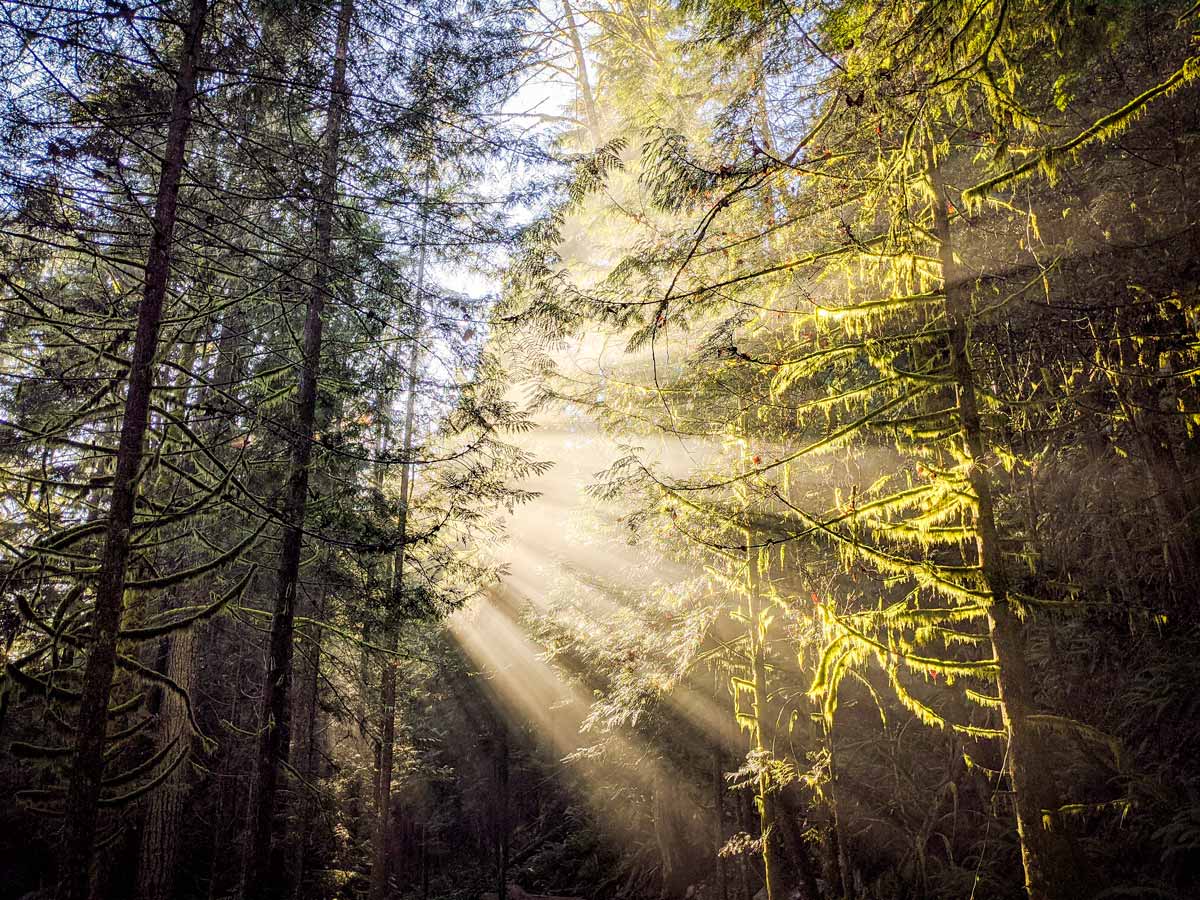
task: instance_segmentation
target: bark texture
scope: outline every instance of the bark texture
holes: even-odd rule
[[[179,829],[183,816],[187,787],[187,765],[179,765],[170,775],[165,782],[147,796],[139,856],[137,891],[138,900],[169,900],[174,896],[173,887],[175,869],[179,848]],[[156,740],[159,748],[175,743],[182,747],[188,741],[190,729],[186,703],[175,691],[164,691],[158,715],[160,724]],[[195,628],[188,628],[170,635],[166,672],[184,691],[190,691],[194,680],[196,639]]]
[[[325,121],[322,169],[316,204],[314,266],[304,329],[303,361],[300,372],[289,469],[282,513],[283,527],[275,603],[271,623],[267,665],[263,686],[256,778],[243,894],[252,900],[275,897],[282,889],[282,878],[272,870],[274,816],[280,773],[289,753],[289,720],[294,642],[294,623],[313,440],[325,309],[331,298],[333,218],[337,197],[341,126],[346,103],[346,70],[350,25],[353,9],[352,0],[342,0],[338,16],[334,63]]]
[[[579,33],[572,6],[568,0],[562,0],[567,35],[575,60],[575,79],[588,130],[593,146],[598,146],[600,139],[600,119],[590,81],[584,48]]]
[[[171,251],[175,228],[179,190],[196,93],[198,60],[207,9],[207,0],[192,0],[184,35],[156,201],[136,329],[109,508],[109,517],[96,589],[92,644],[84,671],[75,750],[66,800],[67,825],[60,893],[67,900],[85,900],[90,895],[92,862],[97,828],[109,702],[118,655],[117,644],[123,613],[125,588],[139,470],[143,456],[156,354],[165,298],[171,271]]]

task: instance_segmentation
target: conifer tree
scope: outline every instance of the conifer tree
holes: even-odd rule
[[[1120,31],[1121,13],[1060,6],[1048,18],[1040,5],[973,3],[941,5],[850,3],[800,16],[727,4],[695,4],[707,28],[724,40],[759,42],[790,33],[810,47],[819,95],[784,149],[763,148],[766,132],[754,140],[690,147],[682,134],[660,132],[643,182],[663,211],[697,210],[694,223],[673,233],[674,245],[635,248],[606,278],[557,302],[552,322],[591,317],[634,327],[631,349],[650,348],[655,370],[624,402],[610,382],[602,413],[611,424],[646,410],[636,391],[648,388],[662,410],[659,427],[681,434],[711,433],[714,409],[689,417],[698,379],[657,356],[673,329],[706,329],[706,341],[677,341],[673,351],[715,355],[721,382],[744,372],[763,422],[779,421],[781,443],[746,472],[725,470],[671,478],[634,459],[614,471],[611,482],[637,482],[689,508],[740,483],[755,486],[767,508],[794,521],[773,544],[816,538],[836,547],[848,574],[867,583],[820,603],[831,640],[815,682],[831,722],[839,679],[853,666],[876,658],[902,705],[919,718],[971,738],[1003,737],[1030,896],[1072,896],[1080,875],[1042,749],[1052,729],[1088,734],[1087,726],[1039,713],[1020,620],[1057,602],[1016,588],[1011,552],[1013,526],[1000,513],[1014,504],[998,490],[998,459],[1012,460],[1012,439],[995,424],[1038,404],[1011,404],[995,390],[985,336],[1000,316],[1054,276],[1027,244],[1038,217],[999,193],[1043,173],[1058,177],[1070,160],[1123,132],[1151,104],[1186,86],[1195,64],[1170,36],[1171,70],[1115,109],[1078,108],[1094,120],[1075,131],[1048,125],[1048,110],[1073,108],[1060,88],[1094,63],[1084,35]],[[949,721],[910,679],[980,681],[998,692],[968,687],[964,700],[1000,714]],[[548,316],[545,290],[566,276],[558,258],[533,254],[513,297],[534,297],[527,314]],[[826,457],[841,458],[854,481],[829,502],[813,492]],[[1060,68],[1068,61],[1056,95],[1026,73]],[[720,319],[730,302],[764,312]],[[1020,139],[1034,143],[1012,164],[1005,150]],[[535,236],[552,246],[562,232],[551,229]],[[753,122],[753,102],[730,111]],[[970,229],[989,231],[990,245],[971,239]],[[776,435],[760,426],[757,437],[766,446]],[[999,151],[978,150],[980,135]]]
[[[128,563],[133,536],[139,476],[149,418],[159,336],[171,273],[171,254],[176,224],[179,193],[199,76],[207,3],[197,0],[190,5],[181,33],[168,125],[156,191],[150,241],[146,251],[142,294],[137,310],[120,431],[108,493],[106,520],[98,521],[105,535],[96,577],[94,605],[87,658],[80,682],[74,756],[64,810],[67,820],[62,896],[74,898],[90,896],[93,853],[105,766],[105,742],[113,680],[119,660],[118,642],[123,623]],[[78,151],[74,146],[52,143],[56,153],[74,156]],[[38,51],[26,45],[33,55]]]
[[[324,122],[320,174],[314,209],[315,251],[303,335],[303,356],[299,372],[290,460],[282,507],[283,531],[266,671],[263,683],[261,733],[245,879],[247,897],[272,897],[280,887],[281,877],[271,871],[273,820],[278,777],[288,757],[294,622],[315,421],[325,309],[329,303],[333,279],[331,261],[335,209],[338,199],[338,180],[341,163],[340,151],[347,86],[346,68],[354,6],[352,0],[342,0],[338,8],[332,70]]]

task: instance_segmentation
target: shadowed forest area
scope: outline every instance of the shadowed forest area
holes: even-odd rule
[[[1200,897],[1200,3],[1164,0],[1,0],[0,22],[0,897],[16,900],[1063,900]]]

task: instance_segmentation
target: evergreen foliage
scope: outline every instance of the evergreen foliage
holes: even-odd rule
[[[153,3],[17,0],[0,10],[0,864],[8,893],[35,897],[456,898],[533,893],[598,900],[1190,896],[1200,881],[1197,498],[1200,10],[1191,0],[554,0],[484,3],[467,0],[165,0]]]

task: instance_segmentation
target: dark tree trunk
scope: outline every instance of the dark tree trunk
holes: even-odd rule
[[[189,781],[189,767],[179,764],[163,784],[149,794],[144,802],[136,885],[138,900],[168,900],[172,897],[180,845],[179,832],[183,817]],[[196,679],[196,668],[199,643],[198,624],[161,638],[160,660],[149,664],[173,680],[185,694],[191,695]],[[157,717],[155,738],[156,749],[163,750],[175,744],[181,753],[190,744],[191,728],[188,706],[183,697],[173,691],[159,690],[152,708]],[[193,335],[182,356],[177,381],[178,399],[171,403],[172,413],[185,420],[189,419],[189,395],[201,379],[193,369],[199,361],[200,372],[207,364],[207,356],[198,356],[198,346],[207,344],[216,327],[215,319],[204,334]],[[203,601],[203,592],[192,586],[185,586],[164,597],[159,612]],[[202,428],[204,433],[218,440],[226,429],[229,417],[228,407],[220,407],[222,414],[207,419]],[[231,343],[223,340],[219,342],[215,364],[220,370],[231,350]],[[180,470],[196,474],[193,453],[187,453],[179,463]],[[170,437],[175,429],[167,425],[164,443],[185,450],[186,444]],[[201,562],[195,553],[186,551],[182,569]],[[178,485],[178,476],[170,475],[173,484],[160,486],[158,490],[167,495]]]
[[[771,749],[767,724],[769,720],[766,662],[765,628],[760,625],[763,613],[759,587],[757,563],[748,549],[746,556],[748,579],[748,651],[752,681],[752,712],[754,723],[750,749],[759,755],[761,765]],[[784,895],[779,879],[778,840],[776,825],[776,807],[769,776],[764,765],[756,780],[756,804],[759,815],[765,892],[767,900],[780,900]],[[748,528],[745,533],[747,549],[753,545]]]
[[[223,900],[230,895],[230,888],[236,888],[240,878],[239,871],[229,872],[229,859],[236,858],[243,843],[242,836],[246,817],[244,809],[244,775],[234,752],[219,755],[214,787],[217,793],[216,812],[212,821],[207,900]],[[199,666],[200,678],[209,683],[224,679],[234,686],[228,716],[231,729],[247,734],[253,726],[245,709],[243,668],[246,661],[241,654],[235,655],[232,671],[221,668],[215,676],[209,669],[210,665],[220,659],[234,639],[232,621],[217,618],[203,635]]]
[[[802,892],[803,900],[817,900],[820,896],[815,868],[806,848],[801,824],[806,816],[803,803],[796,785],[787,785],[779,788],[773,796],[776,808],[776,822],[781,835],[781,843],[786,850],[794,882]]]
[[[713,747],[712,770],[712,781],[714,812],[713,816],[715,869],[717,880],[716,900],[729,900],[728,893],[726,863],[720,852],[727,842],[727,836],[725,824],[725,806],[724,753],[720,745]]]
[[[297,743],[300,749],[296,769],[300,776],[310,783],[316,775],[317,726],[320,690],[321,659],[323,628],[311,626],[301,631],[309,649],[302,670],[302,687],[296,703],[296,718],[302,724]],[[306,859],[310,844],[310,834],[317,815],[317,806],[311,783],[302,787],[297,819],[298,827],[293,839],[292,896],[298,900],[304,895],[304,886]],[[325,617],[326,601],[323,595],[312,612],[314,619],[321,622]]]
[[[510,845],[509,782],[509,744],[506,726],[500,722],[497,735],[496,786],[496,847],[497,855],[496,878],[497,896],[503,900],[507,897],[507,891]]]
[[[281,874],[272,872],[274,815],[279,776],[289,752],[289,720],[295,614],[314,429],[325,306],[330,298],[333,215],[337,196],[341,123],[346,101],[346,65],[353,0],[342,0],[338,18],[334,63],[325,121],[323,162],[315,216],[316,242],[313,273],[304,330],[304,356],[300,373],[289,470],[282,514],[282,536],[275,605],[272,615],[267,666],[263,684],[259,743],[244,887],[245,896],[254,900],[276,896],[283,885]]]
[[[1146,412],[1142,407],[1157,404],[1144,389],[1132,405],[1130,418],[1137,434],[1137,442],[1145,461],[1150,483],[1150,494],[1160,530],[1172,595],[1178,608],[1185,611],[1194,602],[1196,582],[1200,569],[1200,549],[1197,545],[1197,532],[1194,521],[1194,509],[1186,490],[1187,480],[1173,450],[1167,430],[1157,421],[1155,412]]]
[[[187,783],[187,768],[179,765],[166,781],[148,796],[139,852],[137,895],[140,900],[169,900],[174,896],[173,887],[179,848],[179,827],[182,820]],[[195,662],[196,633],[194,628],[187,628],[170,636],[166,672],[184,691],[191,691]],[[159,712],[160,726],[156,741],[161,748],[177,740],[182,746],[188,739],[190,725],[184,700],[173,691],[164,691]]]
[[[694,882],[696,874],[691,858],[688,836],[681,815],[677,797],[678,789],[673,779],[665,772],[656,769],[653,781],[653,812],[655,837],[658,846],[661,872],[661,884],[660,897],[664,900],[683,900],[690,885]]]
[[[227,310],[223,319],[218,340],[217,360],[208,397],[209,415],[213,416],[212,434],[217,439],[227,438],[232,430],[238,407],[238,388],[244,378],[246,366],[246,338],[248,327],[246,314],[237,304]]]
[[[420,865],[421,887],[421,894],[422,900],[428,900],[429,894],[429,863],[428,840],[428,824],[423,822],[421,826],[421,846],[420,850],[421,856]]]
[[[991,597],[988,612],[989,633],[998,670],[997,683],[1003,719],[1009,740],[1007,769],[1011,783],[1027,892],[1031,900],[1067,900],[1078,895],[1079,874],[1070,838],[1059,829],[1051,830],[1043,823],[1043,813],[1060,805],[1053,782],[1041,760],[1040,739],[1030,718],[1033,711],[1033,689],[1025,653],[1022,626],[1010,604],[1008,579],[1001,553],[985,439],[977,402],[974,374],[969,354],[968,321],[971,303],[966,277],[955,260],[944,188],[932,159],[929,168],[934,186],[934,232],[938,243],[950,333],[951,368],[955,382],[963,450],[970,462],[968,476],[976,501],[977,558]]]
[[[387,891],[389,862],[388,850],[391,813],[391,783],[393,778],[394,760],[396,695],[397,681],[394,658],[385,660],[381,674],[381,735],[378,756],[378,767],[375,828],[372,839],[372,858],[369,900],[382,900]],[[389,641],[394,650],[395,641]]]
[[[373,845],[372,871],[369,900],[382,900],[386,891],[388,862],[387,843],[389,827],[394,752],[397,663],[393,657],[384,661],[381,673],[381,737],[376,795],[377,801],[377,814]],[[400,445],[406,457],[411,452],[414,442],[416,392],[418,387],[419,339],[421,326],[426,257],[427,226],[423,223],[416,275],[416,321],[410,344],[404,420]],[[412,469],[407,460],[401,465],[400,506],[397,524],[401,544],[393,555],[390,597],[394,609],[401,605],[404,583],[405,539]],[[395,650],[398,644],[397,622],[388,622],[387,629],[389,649]],[[427,193],[429,180],[427,174],[424,187]]]
[[[85,900],[91,891],[92,859],[98,820],[98,804],[104,767],[104,749],[110,695],[117,658],[117,641],[121,623],[138,473],[141,464],[150,404],[154,362],[171,265],[171,248],[175,227],[178,197],[197,82],[197,64],[207,8],[207,0],[192,0],[184,35],[154,213],[153,232],[146,261],[144,291],[140,302],[109,508],[109,518],[96,590],[92,645],[84,672],[75,751],[66,802],[67,827],[61,893],[68,900]]]
[[[240,400],[239,388],[245,377],[247,317],[243,309],[237,303],[225,310],[217,344],[217,361],[207,396],[205,414],[211,418],[207,431],[212,437],[215,454],[228,464],[232,453],[225,445],[236,426]],[[228,873],[227,862],[230,855],[236,856],[242,844],[239,833],[244,821],[240,808],[245,792],[234,787],[244,772],[233,754],[228,752],[218,755],[215,775],[216,813],[212,818],[208,894],[209,900],[224,896],[229,873],[236,884],[239,872]],[[196,679],[202,690],[215,690],[220,683],[234,685],[227,719],[233,729],[249,731],[254,725],[245,721],[242,687],[243,655],[237,654],[231,671],[224,662],[230,651],[234,625],[232,621],[218,616],[199,634]],[[224,513],[218,520],[218,527],[223,527],[227,520]]]
[[[840,886],[840,895],[845,899],[853,896],[853,885],[849,860],[849,850],[845,837],[840,800],[841,790],[838,782],[839,774],[839,756],[837,747],[834,717],[830,718],[823,728],[823,738],[829,758],[829,784],[827,788],[830,817],[829,839],[831,855],[831,874]]]
[[[740,831],[753,837],[753,829],[751,803],[749,790],[739,789],[735,794],[735,810],[737,826]],[[750,854],[742,852],[737,855],[740,890],[742,900],[752,900],[754,893],[753,889]]]

